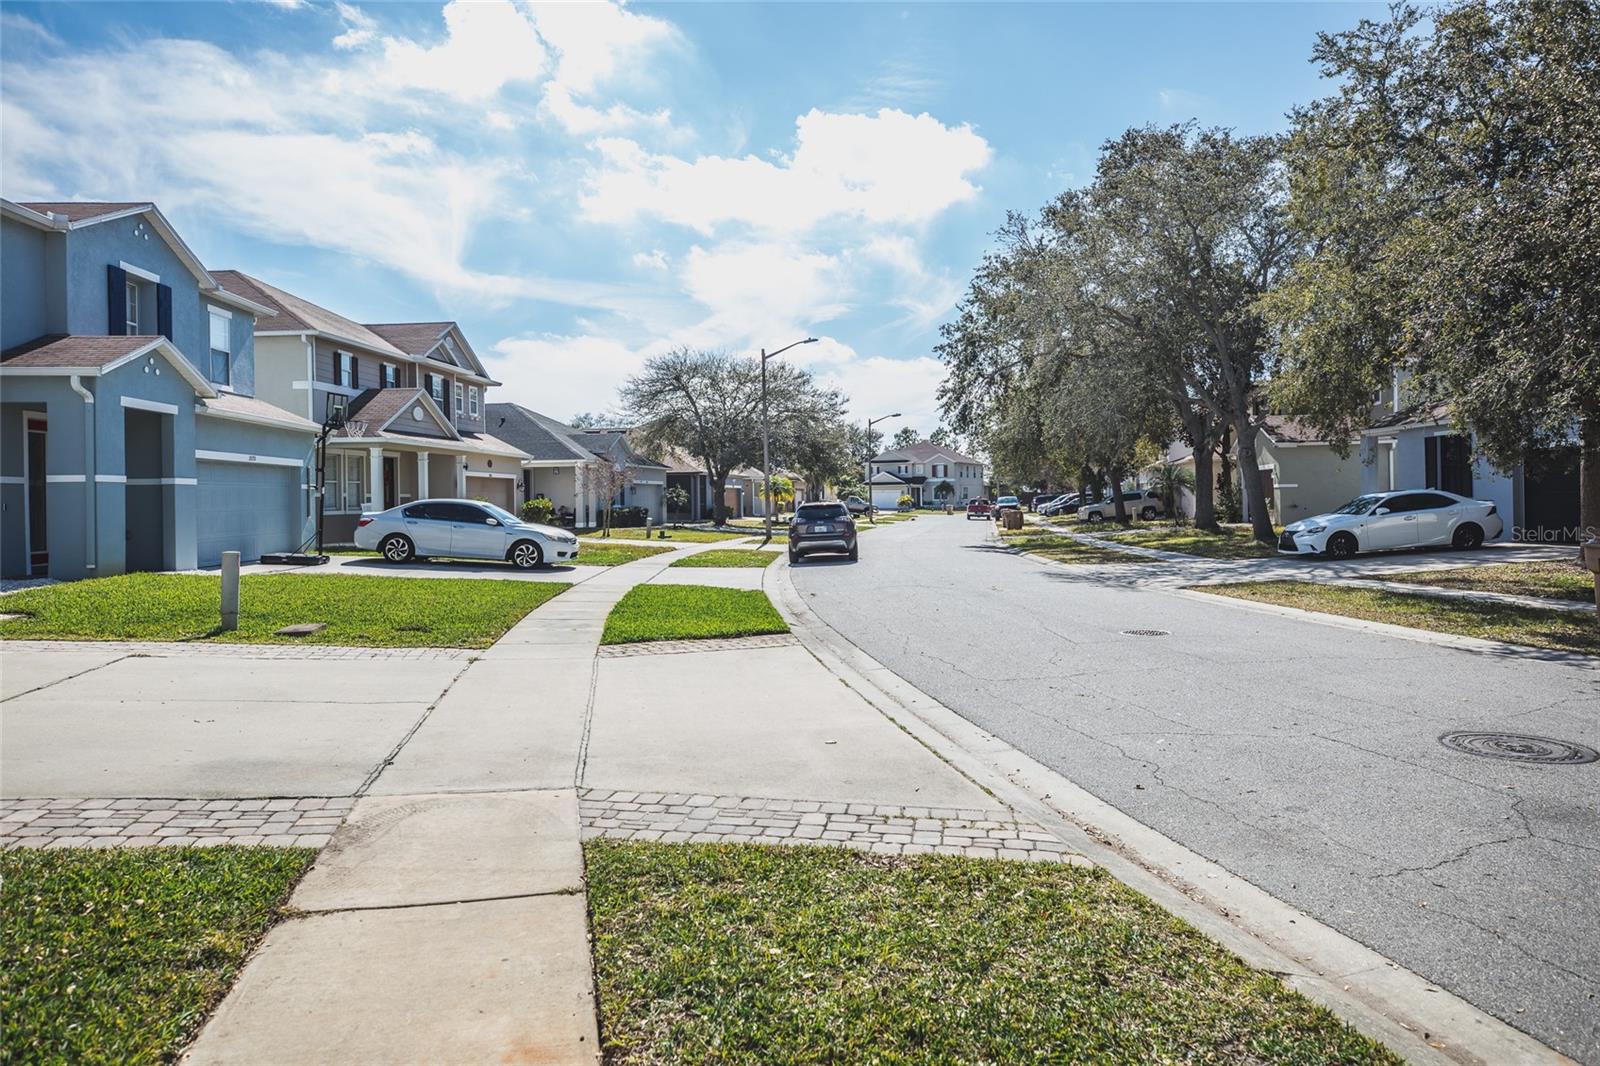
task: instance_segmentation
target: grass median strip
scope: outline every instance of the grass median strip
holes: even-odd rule
[[[768,551],[734,548],[736,549],[713,549],[687,556],[672,563],[670,567],[701,568],[743,567],[748,568],[764,568],[777,558],[779,553]]]
[[[584,845],[605,1060],[618,1063],[1077,1062],[1397,1063],[1401,1060],[1267,974],[1262,974],[1101,871],[1054,864],[928,856],[900,859],[825,848],[637,843],[597,840]]]
[[[1588,603],[1593,602],[1595,576],[1575,561],[1546,561],[1541,562],[1490,564],[1449,569],[1408,572],[1383,575],[1382,580],[1413,584],[1422,584],[1451,589],[1527,596]]]
[[[586,540],[580,544],[578,558],[570,562],[580,566],[614,566],[671,551],[671,547],[666,545],[622,543],[599,540]]]
[[[1195,586],[1197,591],[1437,632],[1481,638],[1554,650],[1600,656],[1600,625],[1593,616],[1560,610],[1478,601],[1465,601],[1360,587],[1316,584],[1296,580]]]
[[[0,998],[7,1004],[0,1022],[5,1062],[157,1063],[173,1060],[226,992],[251,948],[280,915],[282,903],[316,853],[307,849],[221,847],[197,849],[13,850],[0,855]]]
[[[1167,525],[1119,532],[1114,527],[1100,531],[1114,542],[1214,559],[1243,559],[1273,557],[1277,554],[1275,545],[1255,541],[1248,526],[1224,526],[1217,532]]]
[[[665,531],[667,541],[676,541],[682,543],[708,543],[750,536],[752,531],[746,530],[720,531],[693,529],[679,529],[668,527]],[[648,539],[653,542],[659,539],[652,534],[660,532],[659,528],[649,531],[636,527],[612,529],[609,539],[598,532],[584,533],[581,538],[586,542],[607,539],[640,540]]]
[[[1026,528],[1019,530],[1001,530],[1000,535],[1006,547],[1062,563],[1087,565],[1121,563],[1141,563],[1150,561],[1148,557],[1117,551],[1112,547],[1086,543],[1063,535]]]
[[[487,647],[532,610],[570,586],[564,583],[546,582],[292,574],[241,577],[239,627],[233,632],[219,632],[220,579],[217,575],[137,573],[24,590],[7,596],[5,608],[24,617],[0,621],[0,639],[20,639],[185,641],[203,639],[237,643],[290,643],[390,647]],[[327,628],[305,637],[278,637],[275,630],[294,624],[319,622]]]
[[[622,597],[607,617],[601,644],[626,644],[646,641],[721,638],[790,632],[764,592],[692,585],[645,585],[636,586]]]

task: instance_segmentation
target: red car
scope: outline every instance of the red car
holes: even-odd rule
[[[987,499],[974,499],[967,505],[966,516],[968,520],[974,517],[978,517],[986,520],[991,517],[993,508],[991,502]]]

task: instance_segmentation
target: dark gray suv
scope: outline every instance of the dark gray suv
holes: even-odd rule
[[[852,562],[858,558],[857,532],[854,521],[845,504],[836,501],[807,503],[800,504],[790,522],[788,548],[789,562],[794,565],[807,555],[819,553],[846,554]]]

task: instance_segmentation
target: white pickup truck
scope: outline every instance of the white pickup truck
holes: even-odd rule
[[[1123,493],[1125,513],[1147,521],[1153,519],[1165,510],[1164,502],[1152,490],[1129,490]],[[1085,505],[1078,509],[1077,513],[1079,521],[1098,522],[1115,518],[1115,503],[1108,498],[1102,501]]]

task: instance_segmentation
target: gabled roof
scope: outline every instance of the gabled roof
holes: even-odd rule
[[[579,429],[573,431],[573,439],[597,455],[607,454],[619,448],[629,465],[650,467],[663,470],[667,469],[665,464],[651,459],[639,453],[632,447],[627,438],[627,431],[619,429]]]
[[[367,324],[367,328],[382,337],[398,349],[418,359],[431,357],[494,384],[500,384],[489,378],[487,370],[467,341],[457,322],[440,322]],[[446,341],[454,345],[455,353],[451,353]]]
[[[966,455],[950,447],[942,446],[925,440],[904,448],[891,450],[874,457],[871,462],[891,462],[898,461],[925,462],[933,458],[941,457],[957,463],[981,464],[980,460]]]
[[[1328,443],[1326,436],[1319,433],[1311,427],[1291,416],[1267,415],[1263,421],[1262,430],[1274,442],[1288,444],[1305,444]]]
[[[486,424],[497,436],[518,448],[535,460],[550,462],[559,461],[571,463],[591,462],[596,457],[572,438],[573,428],[515,403],[492,403],[485,406]]]
[[[1451,418],[1449,407],[1443,404],[1434,406],[1414,405],[1376,420],[1363,432],[1370,433],[1377,431],[1398,429],[1416,426],[1432,426],[1449,424]]]
[[[73,375],[95,377],[111,372],[128,363],[154,353],[159,353],[185,380],[200,397],[208,398],[217,396],[216,390],[172,342],[161,336],[51,335],[46,335],[0,353],[0,374],[38,376]]]
[[[221,393],[207,399],[196,409],[196,413],[251,423],[318,432],[321,427],[312,421],[259,399],[232,393]]]
[[[879,471],[873,475],[868,484],[897,485],[903,485],[908,483],[903,479],[887,471]]]
[[[202,292],[214,290],[217,286],[213,277],[153,202],[33,202],[17,204],[7,200],[2,202],[6,213],[37,227],[57,231],[69,231],[136,215],[143,215],[196,279]]]
[[[62,216],[71,223],[102,219],[106,215],[135,213],[155,206],[150,202],[26,202],[21,205],[40,214]]]
[[[357,396],[350,406],[347,425],[355,423],[355,427],[347,428],[341,435],[348,437],[378,437],[390,432],[404,433],[404,429],[390,430],[390,425],[414,404],[418,404],[438,426],[446,432],[449,440],[459,440],[461,435],[425,391],[414,387],[367,389]],[[360,430],[352,433],[351,428]]]
[[[214,271],[215,278],[229,291],[271,308],[275,313],[267,328],[257,333],[320,333],[333,340],[357,346],[379,354],[402,357],[405,353],[363,325],[247,274],[233,270]]]

